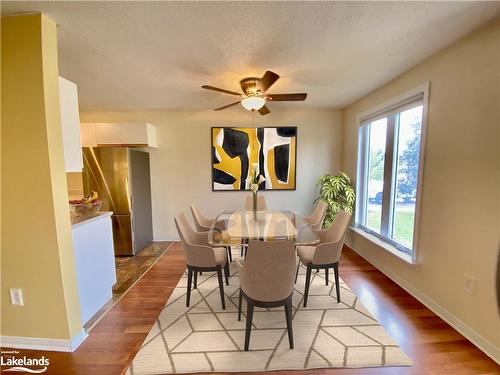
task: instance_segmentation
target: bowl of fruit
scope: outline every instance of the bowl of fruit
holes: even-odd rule
[[[71,212],[76,216],[84,216],[91,215],[99,211],[101,207],[102,203],[102,199],[99,197],[97,192],[93,191],[89,195],[81,199],[77,200],[71,200],[69,201]]]

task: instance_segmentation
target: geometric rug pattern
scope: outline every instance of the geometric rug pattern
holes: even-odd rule
[[[235,263],[230,264],[230,286],[224,285],[227,309],[222,311],[216,273],[210,272],[198,276],[198,288],[191,291],[190,308],[185,307],[187,276],[183,275],[128,370],[129,375],[213,372],[265,371],[294,369],[399,366],[411,366],[412,362],[394,342],[384,329],[361,303],[344,282],[340,279],[341,302],[337,303],[332,273],[329,285],[325,285],[324,270],[313,274],[307,308],[302,307],[305,278],[305,268],[301,267],[293,296],[293,328],[295,348],[291,350],[288,343],[284,307],[271,309],[255,308],[249,351],[244,351],[245,318],[246,306],[243,298],[242,321],[237,321],[237,313],[239,282]],[[233,259],[239,259],[239,248],[234,248]]]

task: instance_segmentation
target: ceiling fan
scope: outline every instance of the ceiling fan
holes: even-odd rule
[[[266,105],[266,101],[303,101],[307,98],[307,93],[268,94],[265,92],[279,79],[279,75],[271,71],[266,71],[262,78],[252,77],[245,78],[240,81],[241,89],[243,93],[236,92],[207,85],[201,86],[202,88],[240,97],[240,100],[230,104],[214,109],[216,111],[226,109],[241,103],[241,104],[245,109],[253,111],[257,110],[262,116],[271,112]]]

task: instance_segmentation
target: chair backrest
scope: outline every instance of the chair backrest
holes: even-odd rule
[[[257,210],[259,211],[263,211],[267,210],[267,207],[265,197],[262,195],[257,195]],[[253,192],[252,195],[246,197],[245,200],[245,210],[249,211],[253,210]]]
[[[243,267],[239,273],[241,287],[244,293],[249,297],[255,300],[265,302],[278,301],[282,300],[290,296],[293,290],[296,264],[295,247],[294,242],[290,240],[262,241],[255,241],[251,240],[248,245],[247,256]]]
[[[316,229],[321,229],[327,211],[329,206],[325,201],[319,200],[311,216],[309,216],[308,221],[309,225],[313,228]]]
[[[339,211],[334,220],[322,239],[322,242],[316,248],[313,259],[313,264],[328,264],[335,263],[339,261],[345,237],[351,218],[351,214],[344,211]]]
[[[196,229],[199,232],[204,232],[209,230],[212,224],[213,220],[209,219],[202,215],[198,208],[193,204],[192,203],[190,207]]]
[[[188,265],[200,267],[215,267],[216,264],[214,250],[208,246],[200,245],[197,242],[197,234],[188,223],[185,215],[181,213],[174,218],[176,226],[184,251],[185,260]]]

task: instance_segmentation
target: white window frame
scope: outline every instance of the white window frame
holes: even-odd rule
[[[368,239],[397,256],[410,263],[418,263],[419,234],[423,177],[427,128],[428,105],[430,82],[426,82],[409,91],[361,113],[357,116],[358,130],[357,189],[356,211],[355,218],[355,231],[364,235]],[[393,110],[401,110],[404,105],[413,102],[421,98],[423,107],[422,116],[418,175],[412,249],[409,255],[406,247],[389,238],[361,225],[365,211],[367,176],[366,170],[367,136],[366,131],[362,131],[362,126],[366,124],[368,120],[372,122],[377,120],[377,116],[384,117]],[[391,186],[395,181],[384,180],[384,201],[394,202],[390,198]],[[387,137],[394,146],[394,127],[388,124],[388,132]],[[387,156],[386,150],[386,160],[393,160],[392,155]],[[390,206],[385,206],[382,210],[392,210]],[[388,147],[389,152],[393,153],[394,147]],[[394,180],[394,171],[390,178]],[[393,162],[392,168],[397,164]]]

